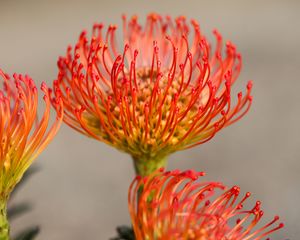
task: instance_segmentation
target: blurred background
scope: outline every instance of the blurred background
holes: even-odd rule
[[[9,73],[17,72],[28,73],[38,83],[45,81],[50,85],[57,74],[56,62],[59,55],[63,55],[68,44],[74,45],[81,30],[91,29],[93,22],[115,23],[121,25],[121,14],[138,14],[142,22],[147,14],[152,11],[173,16],[182,15],[197,19],[200,23],[203,33],[211,37],[213,28],[217,28],[223,35],[224,39],[229,39],[236,44],[243,57],[243,68],[235,89],[244,89],[247,80],[254,79],[254,100],[252,108],[247,116],[237,123],[222,131],[209,143],[190,150],[177,153],[171,156],[168,168],[193,169],[207,171],[207,180],[222,181],[229,186],[237,184],[241,187],[243,192],[252,191],[252,200],[261,199],[265,213],[265,222],[278,213],[286,226],[271,239],[297,239],[300,234],[300,175],[300,128],[299,124],[300,114],[300,27],[300,1],[261,1],[257,0],[247,1],[232,0],[226,1],[205,1],[193,0],[187,1],[161,0],[143,1],[139,0],[129,1],[116,0],[104,1],[91,1],[0,0],[0,67]],[[64,125],[56,138],[40,156],[37,162],[41,169],[23,188],[15,200],[25,200],[34,203],[34,209],[14,222],[12,226],[13,232],[35,224],[40,224],[42,230],[38,238],[43,240],[90,239],[106,239],[115,236],[115,226],[130,223],[127,207],[127,189],[134,175],[132,164],[129,156],[119,152],[104,144],[83,136]]]

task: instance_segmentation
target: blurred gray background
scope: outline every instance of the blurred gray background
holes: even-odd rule
[[[300,129],[299,125],[300,111],[299,105],[300,101],[300,1],[238,1],[201,1],[197,0],[183,1],[166,0],[140,1],[88,1],[0,0],[0,67],[11,73],[15,72],[28,73],[37,82],[46,81],[50,86],[57,73],[56,63],[58,56],[64,54],[68,43],[74,44],[81,30],[85,28],[89,30],[94,22],[114,23],[121,24],[121,14],[138,14],[142,22],[147,13],[153,11],[174,16],[183,14],[190,18],[199,20],[203,32],[211,37],[212,28],[218,28],[225,38],[232,40],[243,55],[244,63],[241,75],[236,85],[236,89],[244,89],[247,80],[254,79],[254,103],[250,112],[244,119],[222,131],[209,143],[190,150],[177,153],[171,156],[169,163],[169,169],[179,168],[184,169],[191,168],[207,171],[207,180],[222,181],[228,185],[238,184],[244,192],[251,191],[253,200],[258,199],[262,201],[265,212],[265,220],[279,214],[287,226],[271,239],[299,239],[300,231],[300,193],[299,189],[300,183]],[[127,188],[134,174],[131,161],[128,155],[119,152],[104,144],[80,135],[64,125],[55,139],[37,160],[42,170],[35,175],[19,193],[17,201],[25,200],[34,203],[34,210],[14,222],[12,228],[13,232],[36,223],[41,225],[42,231],[38,238],[44,240],[107,239],[115,235],[115,226],[130,223],[127,207]]]

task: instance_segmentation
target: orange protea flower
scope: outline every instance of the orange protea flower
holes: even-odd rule
[[[39,122],[37,118],[38,98],[38,94],[37,89],[32,79],[28,76],[14,74],[12,79],[0,69],[0,79],[3,80],[3,88],[0,92],[0,181],[0,239],[8,239],[9,226],[6,217],[6,203],[12,190],[19,181],[26,170],[30,166],[32,162],[43,150],[52,139],[57,132],[62,121],[62,101],[58,99],[54,104],[58,113],[56,120],[52,127],[47,131],[49,121],[51,104],[50,101],[49,90],[43,82],[41,88],[45,95],[44,100],[46,104],[45,110],[42,118]]]
[[[222,36],[215,30],[216,44],[214,50],[200,30],[199,24],[193,19],[190,25],[184,17],[173,19],[155,14],[149,14],[144,28],[139,24],[135,15],[128,21],[123,16],[123,50],[119,51],[116,41],[116,25],[110,25],[105,35],[102,34],[103,24],[94,24],[91,40],[89,40],[85,31],[80,36],[74,50],[70,46],[65,57],[60,57],[58,61],[59,72],[58,77],[54,82],[54,95],[62,96],[65,106],[65,112],[64,121],[74,129],[84,134],[104,142],[132,155],[138,172],[145,175],[163,165],[165,157],[176,151],[192,147],[210,140],[221,129],[239,120],[249,110],[252,99],[250,95],[252,83],[248,82],[246,94],[238,93],[236,103],[232,98],[231,87],[238,77],[241,67],[241,57],[236,48],[231,42],[227,42],[224,51]]]
[[[278,221],[279,217],[275,216],[273,220],[261,227],[257,226],[263,215],[261,208],[261,204],[258,200],[253,208],[248,210],[244,209],[243,205],[246,199],[251,195],[248,191],[239,201],[240,188],[236,186],[224,191],[225,187],[221,183],[213,182],[196,182],[197,178],[205,174],[202,172],[195,172],[191,170],[183,172],[178,171],[166,172],[160,170],[147,177],[142,178],[137,176],[130,186],[128,198],[129,202],[129,209],[135,234],[137,240],[176,240],[180,239],[217,240],[258,240],[263,238],[275,231],[283,227],[282,223],[274,227],[274,223]],[[223,191],[220,195],[215,194],[217,190]]]

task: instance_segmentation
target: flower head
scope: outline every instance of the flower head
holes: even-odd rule
[[[195,172],[191,170],[183,172],[178,171],[166,172],[159,170],[147,177],[142,178],[137,176],[130,186],[128,198],[129,204],[129,209],[135,234],[137,240],[176,240],[180,239],[217,240],[258,240],[263,238],[275,231],[283,227],[282,223],[274,225],[280,218],[276,215],[273,220],[261,227],[257,226],[263,215],[261,208],[261,204],[258,200],[254,207],[249,209],[244,209],[244,204],[250,193],[246,193],[244,197],[239,197],[240,193],[240,188],[236,186],[226,190],[223,184],[215,182],[198,182],[197,178],[205,174],[202,172]],[[216,193],[221,190],[221,194]]]
[[[213,138],[218,131],[240,119],[248,111],[252,99],[250,95],[252,83],[248,82],[246,94],[238,93],[235,102],[231,88],[240,73],[241,65],[241,56],[231,42],[227,42],[223,51],[223,37],[215,30],[216,46],[213,48],[201,31],[198,23],[194,19],[189,24],[184,16],[174,19],[151,13],[147,18],[145,25],[141,27],[135,15],[129,21],[123,16],[123,36],[124,47],[120,51],[116,40],[116,26],[111,24],[103,35],[103,24],[94,24],[91,40],[84,31],[80,36],[75,48],[69,47],[65,57],[60,57],[58,61],[59,72],[58,77],[54,82],[54,93],[62,97],[65,107],[64,121],[74,129],[84,134],[109,144],[132,155],[137,161],[149,161],[153,159],[162,159],[173,152],[201,144]]]
[[[0,201],[7,199],[11,191],[21,178],[23,174],[33,161],[43,150],[52,139],[58,130],[62,119],[62,101],[54,102],[58,114],[55,122],[47,132],[51,105],[50,101],[49,90],[43,82],[41,88],[44,93],[45,109],[42,119],[40,121],[37,119],[38,97],[37,89],[32,79],[28,76],[14,74],[12,79],[0,69],[0,79],[3,80],[3,88],[0,92],[0,177]]]

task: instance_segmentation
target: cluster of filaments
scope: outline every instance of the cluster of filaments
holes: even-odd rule
[[[131,216],[135,235],[138,240],[146,239],[151,240],[191,239],[210,240],[257,240],[262,239],[277,230],[283,227],[283,223],[277,224],[273,224],[279,220],[279,216],[275,216],[273,220],[261,227],[257,226],[263,215],[263,212],[260,207],[261,203],[258,201],[252,209],[248,210],[243,207],[244,202],[250,195],[249,191],[243,198],[239,197],[240,193],[239,187],[235,186],[228,190],[220,183],[212,182],[202,182],[196,181],[199,176],[204,176],[203,172],[198,173],[191,170],[183,172],[177,170],[169,172],[164,172],[160,170],[145,178],[137,177],[131,184],[128,197],[129,203],[129,209]],[[216,190],[221,190],[223,194],[217,195]]]
[[[1,197],[7,197],[12,189],[22,176],[25,171],[38,154],[45,148],[48,143],[54,136],[58,129],[61,120],[57,119],[50,130],[47,131],[51,105],[48,87],[43,83],[41,88],[44,93],[44,98],[46,105],[42,119],[39,122],[37,118],[38,96],[38,91],[32,79],[28,76],[14,74],[12,78],[0,69],[0,80],[3,80],[3,87],[0,91],[0,172],[0,191]],[[62,101],[53,103],[57,111],[62,117]]]
[[[188,24],[184,17],[179,17],[175,21],[168,17],[164,18],[154,14],[148,16],[144,29],[138,22],[135,16],[128,21],[123,17],[124,47],[122,51],[117,50],[116,35],[116,26],[112,25],[108,27],[106,34],[102,34],[103,24],[94,24],[92,38],[88,40],[86,32],[82,32],[73,52],[70,46],[66,55],[58,60],[59,74],[54,84],[55,94],[61,96],[65,105],[65,122],[78,131],[92,137],[105,142],[133,155],[136,159],[162,157],[172,152],[206,142],[210,139],[221,129],[233,123],[242,117],[248,110],[251,104],[251,81],[247,86],[246,94],[239,93],[236,102],[232,103],[231,87],[237,78],[241,68],[241,57],[237,52],[235,46],[228,42],[224,51],[221,34],[214,30],[214,34],[217,42],[214,51],[200,31],[200,27],[195,20]]]

